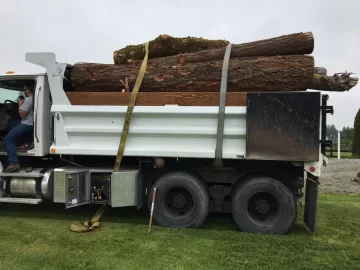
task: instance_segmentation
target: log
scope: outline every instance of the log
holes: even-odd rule
[[[358,78],[354,77],[350,77],[351,73],[346,73],[338,74],[338,73],[331,76],[319,75],[315,74],[313,80],[312,87],[311,85],[310,89],[315,90],[329,91],[340,92],[348,91],[352,88],[356,86],[358,82]]]
[[[229,42],[225,40],[211,40],[202,38],[190,37],[182,38],[178,38],[172,37],[168,35],[160,35],[155,39],[149,42],[149,59],[174,55],[181,53],[188,52],[196,52],[202,50],[206,50],[220,48],[224,48]],[[125,64],[130,59],[143,59],[145,54],[144,45],[143,44],[139,45],[130,45],[123,48],[114,52],[113,54],[114,64]]]
[[[312,54],[314,47],[314,38],[311,32],[301,33],[303,32],[287,35],[241,44],[233,44],[230,57],[233,58],[259,56],[294,55],[292,54]],[[212,61],[223,60],[226,44],[216,43],[221,41],[215,41],[211,45],[212,48],[206,49],[201,42],[194,41],[194,47],[186,48],[184,46],[172,47],[168,44],[154,45],[150,42],[149,46],[150,54],[150,58],[170,56],[166,60],[167,64],[171,62],[175,65],[179,63],[192,63]],[[118,50],[114,54],[114,64],[122,64],[140,61],[143,59],[145,53],[143,44]],[[217,44],[219,48],[216,48]],[[153,53],[151,55],[151,49]]]
[[[161,106],[168,105],[191,106],[219,106],[220,101],[220,97],[219,93],[211,92],[199,92],[195,93],[183,92],[139,92],[136,101],[136,106]],[[75,105],[120,106],[128,106],[131,94],[132,93],[110,92],[68,92],[66,93],[71,105]],[[227,93],[226,102],[226,106],[246,106],[246,99],[247,101],[246,93],[234,92],[230,93]]]
[[[308,89],[311,86],[314,74],[314,60],[312,56],[294,55],[286,56],[260,57],[254,57],[231,59],[229,63],[228,80],[227,91],[232,92],[265,91],[299,91]],[[218,61],[195,63],[174,66],[166,64],[162,58],[161,65],[157,59],[150,59],[146,71],[140,90],[142,92],[218,92],[220,88],[223,61]],[[140,64],[132,65],[119,65],[88,63],[78,63],[73,66],[70,77],[75,91],[84,92],[121,92],[123,86],[120,80],[124,80],[128,78],[130,89],[132,89],[138,74]]]

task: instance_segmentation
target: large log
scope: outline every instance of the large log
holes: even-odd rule
[[[149,42],[149,59],[174,55],[185,52],[196,52],[202,50],[206,50],[220,48],[224,48],[229,42],[225,40],[211,40],[202,38],[190,37],[182,38],[178,38],[172,37],[168,35],[160,35],[155,39]],[[113,53],[114,63],[117,64],[125,64],[130,59],[143,59],[145,54],[144,45],[142,44],[140,45],[130,45],[118,50]]]
[[[312,54],[314,47],[314,37],[310,31],[305,33],[298,33],[246,43],[240,44],[233,44],[231,50],[231,58],[259,56],[272,56],[281,55],[304,54]],[[204,47],[204,41],[201,39],[193,39],[190,46],[186,46],[181,43],[182,39],[171,38],[176,40],[179,44],[160,42],[161,40],[150,42],[149,47],[149,58],[153,58],[169,56],[166,60],[169,64],[172,60],[172,64],[183,63],[191,63],[211,61],[222,60],[224,57],[225,47],[227,43],[216,40]],[[114,64],[123,64],[143,59],[145,52],[143,44],[137,45],[129,46],[114,52]]]
[[[265,91],[299,91],[308,89],[311,85],[314,74],[314,60],[312,56],[294,55],[286,56],[260,57],[253,57],[232,59],[229,61],[228,80],[228,84],[227,91],[232,92]],[[223,61],[218,61],[195,63],[174,66],[165,62],[163,57],[161,63],[156,59],[149,60],[146,72],[141,86],[140,91],[145,92],[218,92],[220,88]],[[140,64],[128,65],[94,64],[96,63],[78,63],[73,66],[70,77],[75,91],[96,92],[119,92],[124,88],[120,81],[128,77],[130,89],[134,88],[133,87],[139,71]]]
[[[220,102],[220,97],[219,93],[213,92],[209,93],[205,92],[189,93],[191,92],[138,92],[135,106],[161,106],[168,105],[191,106],[219,106]],[[110,92],[66,92],[67,96],[72,105],[83,105],[128,106],[131,94],[132,93]],[[226,98],[226,106],[246,106],[246,93],[231,92],[233,93],[227,93]]]
[[[328,76],[315,74],[313,80],[312,87],[311,85],[310,89],[317,90],[328,91],[341,92],[348,91],[352,88],[356,86],[358,82],[358,78],[349,76],[352,74],[347,73],[344,73],[340,74],[335,74],[332,76]]]

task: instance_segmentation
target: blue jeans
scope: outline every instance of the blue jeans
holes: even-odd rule
[[[5,145],[7,150],[8,156],[8,165],[19,165],[19,162],[17,157],[16,148],[16,140],[20,137],[24,135],[33,131],[33,125],[27,125],[21,124],[20,120],[16,121],[11,121],[9,124],[9,132],[5,138]]]

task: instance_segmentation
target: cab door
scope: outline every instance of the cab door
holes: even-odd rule
[[[30,86],[33,90],[34,128],[33,137],[25,142],[30,145],[30,140],[32,140],[34,147],[26,150],[28,151],[21,150],[17,151],[19,155],[44,156],[49,154],[50,144],[52,139],[50,110],[51,104],[49,87],[45,75],[26,75],[9,74],[0,76],[0,115],[4,114],[9,114],[6,108],[13,104],[17,108],[12,110],[16,113],[18,108],[17,103],[17,99],[19,95],[21,95],[25,85]],[[3,137],[8,133],[7,126],[1,130],[1,124],[0,127],[0,132]],[[2,151],[5,149],[0,149],[0,154],[5,155],[7,151]],[[21,118],[17,119],[11,116],[12,120],[21,120]]]
[[[53,127],[51,124],[52,119],[50,111],[51,107],[51,103],[49,86],[45,75],[37,77],[37,82],[35,91],[34,108],[34,146],[35,144],[34,152],[35,156],[44,156],[50,153],[50,149],[51,143],[53,140],[53,133],[52,129]]]

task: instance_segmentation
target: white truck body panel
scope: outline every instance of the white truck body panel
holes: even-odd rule
[[[129,156],[209,158],[214,158],[215,154],[218,114],[218,107],[184,107],[170,105],[172,106],[135,106],[126,143],[124,155]],[[51,153],[77,155],[116,155],[117,153],[127,107],[123,106],[85,106],[53,105],[50,111],[54,114],[55,142],[51,147]],[[244,158],[246,142],[246,107],[227,107],[225,111],[225,119],[223,153],[223,158],[235,159]]]

